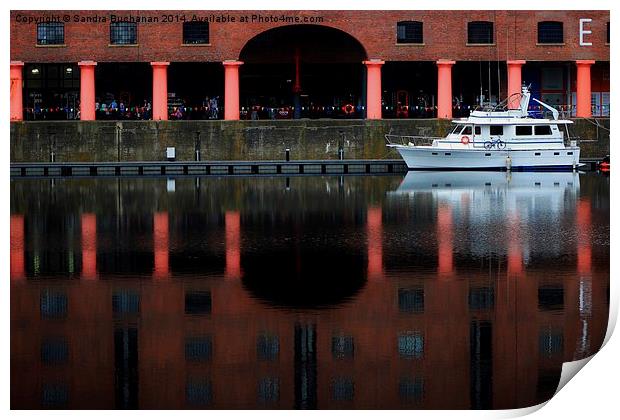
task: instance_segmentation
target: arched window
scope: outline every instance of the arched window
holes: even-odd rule
[[[563,22],[553,21],[543,21],[538,23],[538,44],[561,44],[564,42],[563,35]]]
[[[402,44],[423,44],[423,23],[418,21],[402,21],[397,23],[397,43]]]
[[[493,22],[485,21],[473,21],[468,23],[468,44],[493,44],[494,40],[493,32]]]

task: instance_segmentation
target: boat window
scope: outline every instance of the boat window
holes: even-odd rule
[[[491,125],[490,128],[490,135],[503,135],[503,126],[499,125]]]
[[[475,126],[474,129],[475,135],[481,135],[481,127],[479,126]]]
[[[452,132],[454,134],[460,134],[461,130],[462,132],[463,126],[464,125],[460,125],[460,123],[458,126],[457,124]]]
[[[520,125],[516,126],[516,135],[519,136],[528,136],[532,135],[532,126],[523,126]]]
[[[551,135],[551,127],[547,125],[543,125],[539,126],[535,126],[535,135]]]
[[[471,135],[472,133],[472,126],[468,126],[470,125],[466,126],[465,127],[461,134],[466,135]]]

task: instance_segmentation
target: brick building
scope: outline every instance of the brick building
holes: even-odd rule
[[[143,118],[166,119],[179,108],[184,112],[176,118],[222,118],[230,120],[242,118],[398,118],[431,117],[447,118],[465,114],[480,103],[495,103],[519,91],[522,83],[530,85],[534,95],[575,117],[609,116],[609,11],[166,11],[11,11],[11,120],[54,119],[136,118],[139,108]],[[224,115],[207,115],[208,98],[217,98]],[[152,113],[141,111],[143,104],[152,102]],[[118,113],[115,106],[123,102],[127,112]]]

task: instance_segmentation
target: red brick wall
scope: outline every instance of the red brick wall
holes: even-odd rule
[[[255,14],[294,17],[321,17],[324,25],[342,30],[357,39],[365,48],[368,58],[379,58],[392,61],[408,61],[445,59],[464,60],[499,60],[514,59],[564,61],[580,59],[609,60],[609,46],[606,42],[606,26],[609,21],[609,11],[271,11],[196,12],[192,11],[43,11],[11,11],[11,59],[27,62],[76,62],[82,60],[94,60],[100,62],[131,61],[141,62],[156,61],[219,61],[239,58],[239,53],[248,40],[267,30],[288,23],[240,23],[240,17]],[[50,15],[65,16],[107,16],[108,20],[103,23],[76,23],[72,21],[65,24],[65,47],[36,47],[36,23],[18,23],[17,18],[44,17]],[[182,46],[182,23],[161,23],[164,14],[191,16],[195,14],[202,16],[223,14],[236,17],[236,23],[210,23],[210,46]],[[160,23],[144,23],[138,25],[138,46],[109,46],[109,18],[109,14],[159,17]],[[486,20],[495,21],[495,46],[467,46],[467,21]],[[401,20],[418,20],[424,22],[424,45],[396,45],[396,23]],[[537,22],[542,20],[564,21],[564,46],[537,46]],[[579,46],[579,18],[590,18],[592,34],[586,36],[592,46]]]

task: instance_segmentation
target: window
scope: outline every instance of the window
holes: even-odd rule
[[[260,402],[264,403],[273,402],[277,402],[279,399],[279,378],[269,377],[261,378],[258,384],[258,398]]]
[[[185,344],[185,361],[203,362],[211,360],[213,349],[212,339],[209,335],[204,337],[191,337],[186,339]]]
[[[186,401],[189,405],[202,406],[209,405],[212,401],[212,383],[208,378],[202,377],[200,378],[192,378],[187,380],[186,385]]]
[[[413,358],[417,359],[422,358],[424,351],[424,340],[423,336],[419,333],[411,333],[398,336],[398,350],[401,357],[410,359]]]
[[[397,27],[397,43],[402,44],[423,44],[423,23],[416,21],[406,21],[404,22],[398,22]]]
[[[140,296],[136,292],[123,290],[115,292],[112,297],[112,301],[113,313],[118,314],[136,314],[140,312]]]
[[[475,126],[474,129],[475,135],[481,135],[481,127],[479,126]]]
[[[491,126],[490,127],[490,135],[503,135],[503,126],[493,125]]]
[[[422,401],[424,393],[424,383],[422,378],[414,377],[409,378],[404,378],[400,380],[399,385],[399,395],[402,401],[413,403]]]
[[[57,338],[49,338],[42,341],[41,348],[41,360],[44,365],[59,365],[67,362],[69,353],[68,344],[65,338],[61,337]]]
[[[464,125],[456,125],[453,131],[451,132],[454,134],[460,134],[461,130],[462,132],[463,126]]]
[[[40,312],[43,319],[61,319],[66,318],[67,312],[67,295],[62,291],[42,290],[40,296]]]
[[[335,401],[352,401],[354,396],[354,383],[352,379],[344,377],[345,378],[336,378],[332,380],[332,399]]]
[[[421,289],[398,289],[398,299],[399,311],[405,313],[424,313],[424,290],[420,288]]]
[[[183,25],[183,44],[209,44],[209,22],[184,22]]]
[[[483,21],[475,21],[471,22],[468,22],[468,44],[493,44],[494,40],[493,33],[493,22]]]
[[[516,126],[515,129],[516,135],[519,136],[528,136],[532,135],[532,126]]]
[[[67,404],[69,392],[68,391],[68,386],[65,384],[43,384],[42,387],[41,402],[44,408],[59,408],[63,407]]]
[[[538,23],[538,44],[560,44],[564,42],[563,35],[563,23],[554,21],[546,21]]]
[[[56,22],[51,22],[49,23],[41,23],[37,25],[37,45],[64,45],[64,23]]]
[[[193,315],[210,314],[211,312],[211,293],[208,291],[193,291],[191,292],[186,292],[185,297],[185,314]]]
[[[543,286],[538,289],[538,309],[547,311],[560,310],[564,308],[564,291],[562,285],[553,285],[551,286]]]
[[[551,127],[546,125],[542,126],[535,126],[534,129],[535,135],[551,135]]]
[[[258,360],[263,361],[273,361],[278,359],[279,355],[279,337],[276,335],[261,334],[257,339],[257,356]]]
[[[110,24],[110,43],[113,45],[132,45],[137,44],[137,23],[133,22],[114,22]]]
[[[465,127],[461,134],[464,135],[471,135],[472,133],[472,126],[468,126],[470,125],[466,126]]]
[[[353,359],[354,355],[354,340],[352,336],[338,335],[340,336],[332,336],[332,354],[334,359]]]
[[[543,356],[550,357],[558,354],[562,354],[563,350],[563,331],[549,328],[547,329],[542,329],[539,334],[539,354]]]
[[[606,40],[607,44],[610,44],[610,22],[607,22],[606,29],[607,27],[606,36]]]
[[[477,288],[470,288],[468,301],[470,310],[481,310],[481,311],[493,309],[494,305],[494,289],[490,287],[481,287]]]

